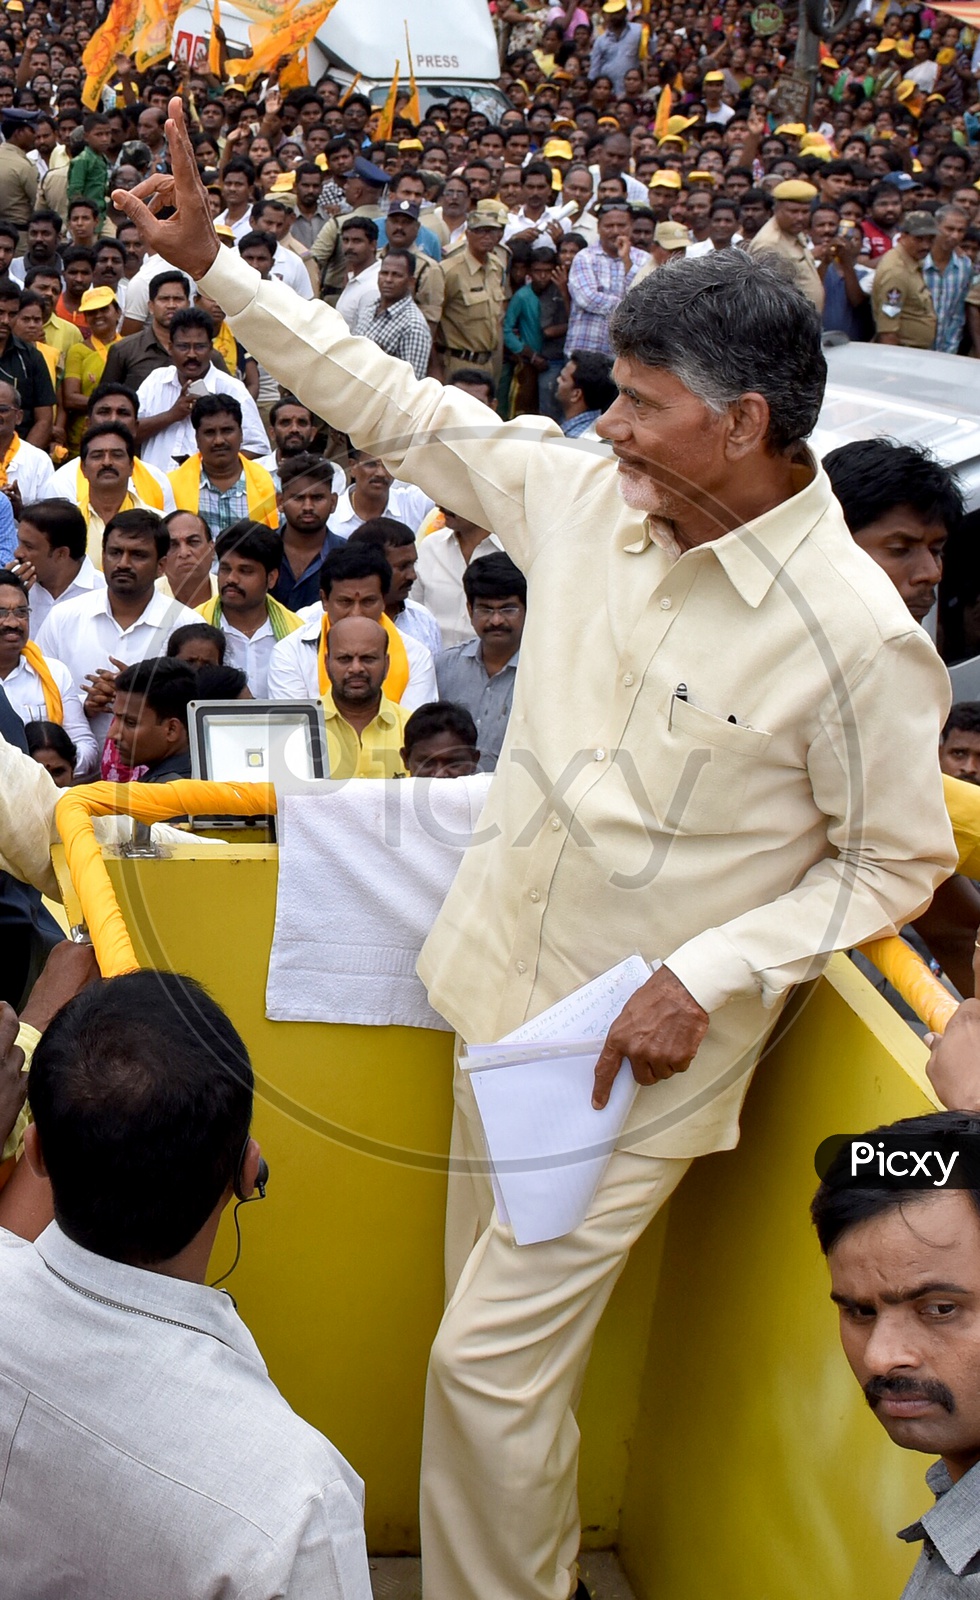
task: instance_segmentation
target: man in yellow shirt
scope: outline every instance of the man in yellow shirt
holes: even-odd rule
[[[404,727],[410,713],[384,695],[381,688],[389,668],[385,629],[367,617],[355,616],[336,622],[327,636],[326,667],[331,689],[323,695],[330,779],[405,777],[406,771],[403,760]]]

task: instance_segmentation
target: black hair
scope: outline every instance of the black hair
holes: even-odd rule
[[[66,268],[78,261],[85,261],[94,268],[95,262],[95,250],[86,245],[73,244],[61,252],[62,265]]]
[[[228,554],[236,554],[243,558],[260,564],[268,574],[281,568],[283,559],[283,542],[279,532],[262,523],[244,517],[232,524],[218,535],[215,545],[215,554],[219,561]]]
[[[204,420],[222,414],[230,415],[241,429],[243,422],[243,415],[241,403],[235,396],[222,393],[200,395],[195,401],[190,414],[191,427],[196,432]]]
[[[219,664],[223,663],[226,651],[226,636],[222,630],[210,624],[202,622],[182,626],[174,630],[167,641],[166,654],[168,658],[179,658],[179,651],[185,644],[193,642],[208,642],[214,644],[217,650]]]
[[[941,741],[945,742],[948,736],[956,731],[980,734],[980,702],[956,702],[952,707],[942,730]]]
[[[290,392],[281,393],[269,411],[270,421],[274,423],[281,409],[286,406],[297,406],[307,411],[314,421],[314,414],[307,405]]]
[[[73,771],[77,764],[77,748],[61,724],[43,720],[37,720],[26,723],[24,730],[27,743],[28,754],[33,757],[38,751],[49,748],[70,765]]]
[[[177,717],[187,725],[187,707],[191,699],[195,698],[195,676],[188,664],[165,655],[143,659],[124,668],[118,675],[116,681],[116,692],[140,696],[154,714],[161,718]]]
[[[413,279],[416,267],[416,256],[410,251],[404,248],[390,247],[386,250],[385,260],[402,259],[408,263],[409,276]]]
[[[238,249],[240,254],[244,254],[246,249],[261,248],[267,250],[274,260],[277,248],[277,242],[274,236],[262,230],[253,229],[246,233],[238,242]]]
[[[823,462],[850,533],[857,538],[862,530],[898,506],[908,506],[927,522],[943,525],[951,535],[957,530],[964,513],[963,497],[955,476],[926,450],[882,437],[851,442],[828,453]]]
[[[822,1251],[826,1255],[841,1236],[851,1228],[886,1213],[923,1199],[930,1191],[889,1187],[873,1188],[866,1177],[857,1184],[851,1174],[851,1145],[859,1141],[873,1146],[884,1134],[892,1138],[897,1134],[908,1140],[933,1140],[945,1138],[980,1137],[980,1118],[962,1112],[946,1111],[904,1119],[888,1125],[883,1125],[846,1142],[832,1161],[811,1203],[811,1215]],[[980,1191],[971,1189],[966,1191],[975,1210],[980,1214]]]
[[[340,581],[362,579],[372,576],[379,577],[382,595],[387,595],[391,588],[393,575],[391,567],[380,548],[366,544],[352,545],[349,540],[344,546],[330,551],[323,561],[320,574],[320,591],[324,598],[328,598],[334,583]]]
[[[91,444],[97,439],[111,435],[120,438],[125,444],[129,458],[131,463],[135,458],[135,441],[131,432],[121,423],[108,422],[97,424],[87,429],[80,442],[79,449],[80,460],[84,462]]]
[[[162,518],[155,513],[145,508],[135,508],[131,510],[119,512],[107,523],[103,533],[102,546],[104,550],[110,534],[115,532],[132,537],[137,536],[152,538],[155,545],[158,561],[165,559],[170,547],[170,533]]]
[[[44,222],[52,226],[60,233],[63,226],[63,218],[56,210],[43,208],[34,211],[29,218],[28,226],[35,223]]]
[[[22,506],[19,521],[29,523],[45,536],[52,550],[64,547],[72,560],[81,561],[86,554],[88,533],[86,520],[79,508],[72,503],[60,498],[51,497]]]
[[[405,547],[416,542],[416,533],[409,526],[392,517],[381,516],[368,519],[357,527],[349,537],[348,542],[374,546],[379,548],[392,547]]]
[[[136,417],[139,413],[139,400],[136,391],[124,384],[117,382],[105,382],[98,385],[88,400],[87,409],[87,415],[91,416],[94,407],[103,399],[113,396],[126,398],[132,403]]]
[[[371,243],[376,244],[379,237],[379,231],[376,222],[370,217],[351,216],[342,220],[340,228],[341,236],[348,231],[358,230],[364,233]]]
[[[495,393],[495,385],[492,377],[487,371],[476,368],[468,368],[456,371],[448,381],[447,386],[458,386],[463,384],[486,387],[491,401]]]
[[[474,560],[465,569],[462,580],[465,597],[471,607],[476,599],[503,599],[515,594],[526,607],[527,593],[526,578],[509,556],[500,550]]]
[[[79,207],[87,208],[97,219],[99,216],[99,209],[95,202],[88,197],[83,195],[77,195],[69,199],[67,206],[67,210],[69,219],[73,210]]]
[[[601,352],[573,350],[568,358],[574,367],[574,384],[580,389],[587,410],[607,410],[617,398],[618,391],[612,377],[613,362],[609,356]]]
[[[238,699],[248,684],[247,674],[242,670],[225,663],[218,666],[207,664],[198,667],[195,672],[196,684],[195,700],[227,700]]]
[[[190,511],[184,508],[177,508],[166,514],[163,519],[168,531],[172,521],[178,516],[192,516],[202,526],[207,541],[212,543],[213,535],[210,525],[204,516],[198,511]]]
[[[182,273],[174,269],[164,271],[154,275],[150,280],[148,288],[148,296],[150,300],[154,299],[162,288],[171,284],[180,285],[189,298],[190,294],[190,284],[188,278]]]
[[[416,709],[406,721],[403,732],[405,755],[409,755],[417,743],[443,733],[449,733],[458,738],[461,744],[476,750],[478,746],[478,732],[472,715],[464,706],[448,701],[439,701],[425,704]]]
[[[26,602],[29,598],[29,592],[23,579],[11,570],[7,568],[0,568],[0,586],[13,587],[21,594]]]
[[[193,1240],[236,1179],[246,1145],[252,1113],[253,1076],[246,1046],[222,1010],[193,978],[163,971],[137,971],[90,985],[58,1012],[37,1045],[30,1072],[29,1097],[60,1228],[77,1244],[96,1254],[131,1264],[151,1266],[173,1258]]]
[[[213,340],[215,331],[213,320],[209,314],[199,307],[191,306],[180,310],[176,313],[170,325],[169,334],[172,347],[176,334],[185,329],[197,329],[205,332],[209,341]]]
[[[286,458],[281,464],[279,470],[280,487],[283,494],[297,480],[306,480],[311,482],[324,483],[332,490],[334,472],[333,463],[326,458],[313,452],[308,451]]]

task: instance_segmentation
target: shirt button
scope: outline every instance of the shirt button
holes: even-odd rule
[[[551,820],[551,827],[553,831],[559,831],[561,828],[561,823],[559,817],[553,817]]]
[[[671,609],[672,601],[670,597],[666,596],[660,599],[660,608],[666,611]]]
[[[600,747],[595,750],[594,755],[594,760],[600,762],[604,760],[606,756],[606,752],[604,748]]]
[[[524,975],[527,970],[527,965],[524,961],[520,960],[516,964],[516,970],[519,975]]]
[[[529,898],[531,902],[538,903],[541,898],[540,892],[533,888],[529,893]]]
[[[626,673],[623,679],[623,683],[626,688],[631,687],[635,681],[633,673]]]

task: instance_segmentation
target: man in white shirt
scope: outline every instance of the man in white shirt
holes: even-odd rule
[[[434,502],[414,485],[396,481],[378,458],[359,452],[351,451],[351,483],[341,495],[330,521],[330,530],[345,539],[363,522],[378,516],[390,516],[416,530],[434,508]]]
[[[430,651],[434,659],[443,651],[442,636],[436,619],[428,608],[410,596],[416,579],[418,555],[415,530],[391,517],[385,516],[364,521],[350,536],[349,545],[372,545],[381,550],[392,571],[392,582],[386,597],[385,612],[401,632],[418,640]]]
[[[463,574],[471,561],[504,548],[497,537],[455,513],[444,510],[445,527],[433,531],[422,540],[418,548],[417,576],[412,595],[434,615],[441,633],[445,650],[475,637],[463,589]]]
[[[348,277],[336,303],[336,308],[352,330],[360,312],[374,300],[378,293],[377,285],[380,262],[377,255],[378,227],[373,218],[356,216],[345,219],[341,224],[341,248]]]
[[[43,654],[65,662],[101,750],[108,732],[117,670],[141,660],[165,655],[168,636],[178,627],[199,622],[198,613],[158,593],[154,586],[171,541],[164,522],[152,512],[137,509],[120,513],[106,528],[103,541],[103,570],[106,586],[53,607],[38,632],[37,643]]]
[[[89,426],[111,423],[121,424],[136,439],[138,428],[139,401],[134,391],[124,384],[104,383],[98,386],[89,400],[87,416]],[[138,457],[134,460],[127,490],[132,496],[164,516],[176,509],[171,483],[165,472]],[[78,505],[85,494],[81,465],[78,459],[70,459],[54,471],[50,493],[64,498]]]
[[[34,1120],[24,1136],[28,1175],[56,1218],[33,1240],[0,1230],[0,1368],[7,1397],[0,1424],[0,1457],[5,1461],[2,1531],[5,1591],[22,1596],[54,1588],[78,1600],[156,1600],[285,1597],[295,1600],[372,1600],[363,1528],[363,1484],[333,1446],[289,1407],[270,1379],[259,1352],[229,1296],[208,1286],[209,1260],[221,1216],[227,1205],[263,1192],[269,1172],[250,1133],[254,1079],[245,1045],[221,1009],[191,978],[144,970],[90,985],[60,1010],[37,1044],[30,1074]]]
[[[195,400],[205,393],[235,395],[243,410],[243,454],[254,457],[268,453],[269,441],[255,402],[242,382],[215,369],[210,359],[214,329],[211,318],[202,310],[193,307],[176,315],[170,329],[174,365],[153,371],[142,383],[138,392],[140,418],[138,426],[143,461],[169,473],[197,450],[194,432],[190,419]]]
[[[300,254],[284,245],[283,241],[288,233],[294,214],[282,201],[271,197],[265,197],[251,209],[251,226],[253,230],[270,234],[276,241],[276,251],[270,275],[285,283],[304,299],[310,300],[314,298],[312,280]]]
[[[19,524],[14,569],[29,587],[32,636],[36,636],[52,607],[105,587],[105,578],[86,554],[87,524],[80,510],[65,499],[52,498],[26,507]]]
[[[216,540],[218,600],[199,608],[205,619],[224,633],[226,640],[225,663],[246,673],[250,692],[255,699],[267,698],[270,661],[275,644],[298,629],[298,619],[270,596],[279,576],[283,551],[280,533],[247,518],[226,529]]]
[[[19,436],[18,430],[24,417],[19,392],[13,382],[0,378],[0,462],[5,480],[0,487],[14,489],[21,505],[49,497],[55,492],[52,487],[54,468],[49,454]],[[16,499],[11,495],[16,516],[18,507]]]
[[[85,776],[97,767],[98,751],[68,669],[60,660],[45,656],[29,642],[30,608],[27,588],[22,579],[9,570],[0,569],[0,685],[8,703],[25,724],[35,721],[59,722],[75,745],[78,754],[76,775]]]
[[[523,170],[523,204],[515,211],[510,213],[503,237],[503,244],[507,244],[515,237],[523,238],[532,243],[550,240],[556,244],[570,225],[566,221],[556,220],[555,213],[558,208],[551,203],[554,197],[551,168],[546,161],[532,161]]]
[[[268,696],[277,699],[318,698],[323,691],[321,684],[326,665],[321,660],[323,641],[323,613],[331,624],[347,616],[364,616],[384,626],[389,642],[389,674],[384,693],[409,711],[438,698],[432,653],[417,639],[399,631],[385,612],[385,598],[391,588],[392,571],[380,548],[349,545],[329,552],[320,569],[321,605],[303,608],[304,627],[277,643],[272,652],[268,681]],[[398,672],[400,656],[402,669],[407,671],[407,682],[400,693],[395,691],[390,674]]]

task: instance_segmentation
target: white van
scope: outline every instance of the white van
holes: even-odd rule
[[[340,83],[349,84],[359,73],[358,92],[364,92],[376,103],[383,103],[398,59],[403,83],[408,84],[408,65],[405,27],[407,23],[422,112],[432,103],[462,93],[495,123],[509,103],[495,84],[500,71],[498,47],[486,0],[401,0],[397,6],[390,0],[339,0],[308,51],[311,82],[328,72]],[[188,60],[206,54],[211,28],[211,4],[199,4],[180,12],[174,27],[172,48],[175,59]],[[250,53],[249,20],[229,2],[221,5],[221,21],[232,57]]]

